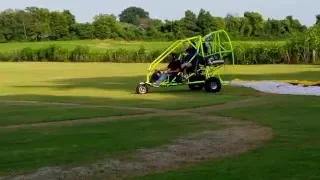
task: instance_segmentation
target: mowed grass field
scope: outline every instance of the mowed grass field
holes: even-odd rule
[[[131,50],[138,50],[142,45],[147,51],[154,50],[163,50],[169,47],[173,42],[162,41],[156,42],[158,41],[149,41],[151,42],[143,41],[136,41],[114,40],[76,40],[72,41],[54,41],[32,42],[26,42],[4,43],[0,43],[0,52],[4,53],[9,52],[20,50],[24,48],[29,47],[33,49],[38,49],[48,47],[51,45],[57,45],[70,50],[74,49],[77,45],[84,46],[88,46],[91,51],[95,51],[116,50],[120,48]],[[234,45],[245,44],[272,44],[285,43],[282,41],[233,41]]]
[[[161,50],[166,48],[171,45],[172,42],[157,42],[135,41],[127,41],[121,40],[123,41],[115,40],[75,40],[73,41],[54,41],[32,42],[22,42],[8,43],[4,43],[0,44],[0,52],[11,52],[16,50],[20,50],[24,48],[29,47],[33,49],[38,49],[48,47],[51,45],[55,45],[60,46],[63,48],[71,50],[75,48],[75,47],[79,45],[82,46],[87,46],[93,51],[118,50],[117,49],[121,48],[129,50],[138,50],[141,45],[142,47],[142,45],[148,50],[160,49]]]
[[[219,94],[208,94],[204,92],[190,92],[186,86],[160,89],[150,89],[150,95],[135,95],[135,88],[137,83],[143,80],[149,64],[78,63],[0,63],[0,177],[29,173],[33,173],[44,167],[53,167],[50,171],[43,168],[41,172],[50,176],[59,176],[54,173],[54,167],[59,167],[75,179],[89,175],[101,179],[120,177],[140,179],[320,179],[320,174],[320,120],[320,97],[264,94],[248,88],[225,86]],[[302,65],[261,65],[257,66],[242,66],[228,67],[226,73],[232,74],[234,78],[249,80],[320,80],[320,66]],[[73,167],[82,167],[76,175],[66,170]],[[92,164],[97,164],[89,170]]]

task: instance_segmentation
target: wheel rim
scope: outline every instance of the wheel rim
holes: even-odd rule
[[[139,87],[139,92],[144,94],[145,92],[146,94],[146,87],[142,86]]]
[[[212,90],[217,89],[217,83],[213,82],[211,82],[210,85],[210,87]]]

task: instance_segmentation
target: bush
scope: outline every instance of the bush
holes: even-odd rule
[[[88,46],[78,46],[70,52],[69,61],[74,62],[85,62],[90,61],[90,51]]]
[[[99,51],[90,51],[89,46],[78,46],[71,50],[62,48],[56,45],[51,45],[51,46],[39,49],[24,48],[19,51],[15,51],[7,53],[0,53],[0,61],[40,61],[63,62],[108,62],[131,63],[149,63],[156,59],[165,49],[159,49],[147,51],[144,46],[140,46],[138,50],[129,50],[121,48],[114,50],[107,50],[103,52]],[[289,63],[293,64],[300,63],[311,63],[313,58],[312,55],[317,54],[317,60],[320,53],[317,53],[320,47],[313,41],[309,40],[304,36],[296,36],[285,43],[281,42],[236,42],[233,44],[235,56],[235,64],[274,64]]]
[[[242,42],[234,45],[235,61],[238,64],[273,64],[284,63],[286,62],[286,58],[285,53],[286,55],[285,47],[283,43],[248,43]]]

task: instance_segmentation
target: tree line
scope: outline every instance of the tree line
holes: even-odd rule
[[[99,14],[94,17],[92,23],[81,23],[77,22],[75,17],[70,10],[56,11],[51,11],[46,8],[28,7],[22,10],[20,9],[15,10],[9,9],[0,12],[0,42],[25,41],[67,40],[86,39],[114,39],[137,40],[174,40],[197,35],[203,35],[209,32],[220,29],[225,29],[231,36],[235,40],[281,40],[292,36],[292,35],[306,32],[308,28],[292,16],[288,16],[283,19],[264,19],[261,14],[254,12],[245,12],[242,17],[233,16],[229,14],[224,17],[219,17],[211,15],[211,13],[203,9],[196,13],[189,10],[185,11],[185,16],[178,20],[167,20],[163,21],[151,18],[149,12],[139,7],[129,7],[125,9],[117,16],[113,14]],[[315,23],[320,23],[320,15],[317,14]]]

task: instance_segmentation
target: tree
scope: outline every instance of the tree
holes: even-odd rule
[[[105,14],[99,14],[94,17],[93,27],[94,29],[94,34],[96,38],[103,39],[114,38],[118,37],[119,28],[119,24],[117,24],[116,17],[117,16]]]
[[[293,17],[291,16],[287,16],[285,19],[281,20],[280,19],[281,27],[281,33],[286,35],[290,35],[298,33],[303,32],[307,29],[307,27],[302,25],[301,24],[298,19],[293,19]]]
[[[76,24],[75,24],[73,28],[74,28],[75,35],[80,39],[92,39],[94,36],[94,29],[92,24],[88,23],[78,23]]]
[[[119,30],[118,35],[122,38],[130,40],[137,39],[143,39],[145,34],[144,35],[144,31],[140,30],[142,29],[134,25],[127,23],[121,23],[120,21],[119,26],[120,27]]]
[[[0,30],[0,43],[3,43],[7,41],[4,36],[4,32],[3,34],[2,30]]]
[[[163,25],[163,22],[161,20],[157,19],[150,19],[151,22],[151,26],[158,28],[162,25]]]
[[[50,12],[48,9],[44,8],[31,7],[27,7],[26,10],[26,12],[30,13],[32,17],[32,26],[30,30],[30,32],[31,38],[36,40],[39,41],[48,37],[50,33]]]
[[[178,20],[173,21],[165,20],[165,23],[160,27],[160,31],[165,34],[165,35],[169,40],[176,39],[180,39],[184,37],[182,23],[182,21]]]
[[[65,15],[59,12],[52,12],[50,16],[50,27],[51,31],[50,38],[51,39],[55,40],[62,39],[68,36],[69,31],[68,20]]]
[[[185,11],[184,17],[178,20],[167,20],[164,22],[158,19],[153,19],[149,17],[149,13],[141,8],[132,6],[123,10],[119,16],[121,21],[118,22],[116,16],[105,14],[95,15],[93,23],[77,23],[76,18],[71,11],[67,10],[50,12],[47,8],[28,7],[23,10],[16,10],[8,9],[0,12],[0,42],[17,41],[33,41],[67,39],[89,39],[97,37],[101,39],[112,38],[121,38],[133,40],[136,39],[161,39],[174,40],[197,35],[204,35],[214,30],[226,29],[233,39],[253,38],[256,39],[282,39],[300,35],[307,32],[311,29],[301,23],[290,15],[281,20],[273,19],[264,20],[261,14],[254,12],[245,12],[242,17],[236,17],[229,14],[224,18],[212,16],[209,11],[201,9],[197,15],[189,10]],[[320,14],[316,15],[316,25],[320,25]]]
[[[210,13],[205,11],[204,9],[201,9],[198,16],[197,21],[197,25],[200,29],[201,34],[204,35],[212,31],[214,27],[214,23],[213,20],[214,20]]]
[[[211,29],[214,31],[218,30],[222,30],[225,29],[226,25],[226,24],[223,18],[219,17],[212,17],[213,28]]]
[[[32,27],[32,18],[31,14],[26,12],[23,10],[17,10],[13,13],[15,13],[15,18],[17,23],[15,29],[16,27],[16,33],[19,34],[19,40],[28,40],[30,35],[30,31]]]
[[[70,35],[74,35],[75,31],[74,33],[75,30],[74,27],[76,23],[76,19],[74,15],[68,10],[65,10],[61,13],[66,17],[68,24],[67,22],[68,26],[68,30]]]
[[[240,18],[241,24],[240,35],[244,37],[247,36],[245,37],[250,37],[252,35],[253,29],[253,28],[248,19],[249,18],[242,17]]]
[[[269,18],[266,22],[265,24],[264,33],[265,34],[270,37],[278,37],[278,38],[282,36],[283,36],[282,31],[281,22],[277,20],[273,19],[271,19]]]
[[[139,7],[137,7],[131,6],[122,11],[120,15],[119,16],[120,22],[123,22],[135,25],[139,25],[140,19],[149,19],[149,12],[147,12],[143,9]]]
[[[316,24],[319,25],[320,23],[320,14],[317,14],[316,17]]]
[[[145,33],[145,36],[150,39],[158,39],[163,37],[163,35],[160,31],[161,27],[163,24],[161,20],[155,19],[151,19],[143,18],[141,19],[140,20],[140,25],[138,27],[142,28]]]
[[[15,15],[13,10],[11,9],[10,9],[3,11],[0,15],[0,31],[2,32],[2,36],[8,41],[16,40],[17,39],[16,34],[16,29],[17,23],[15,19]]]
[[[227,15],[224,19],[225,25],[226,30],[232,35],[236,37],[239,36],[242,24],[241,19],[242,18],[236,17],[232,16],[234,15],[228,14]]]
[[[244,16],[247,20],[249,26],[250,25],[252,30],[251,33],[248,33],[248,36],[258,36],[263,34],[264,22],[262,15],[256,12],[246,12],[245,11]]]
[[[197,25],[197,19],[196,14],[189,10],[188,9],[185,13],[185,17],[181,19],[182,23],[183,33],[186,37],[196,36],[200,31],[199,27]]]

